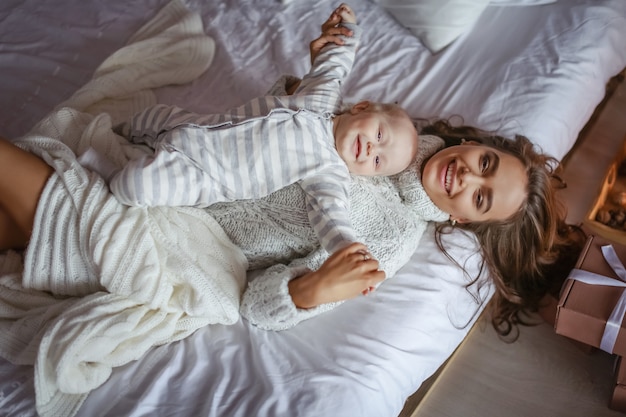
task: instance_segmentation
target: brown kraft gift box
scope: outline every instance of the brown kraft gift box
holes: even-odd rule
[[[555,328],[556,333],[589,345],[599,348],[601,343],[606,323],[623,292],[626,288],[601,285],[593,285],[569,279],[565,283],[560,298],[557,312]],[[622,263],[626,262],[626,246],[618,244],[601,237],[590,235],[577,263],[576,268],[619,280],[616,274],[605,260],[601,249],[603,245],[611,244]],[[622,322],[622,328],[619,333],[612,352],[621,356],[626,355],[626,333]]]
[[[616,367],[615,372],[615,385],[612,397],[609,403],[609,408],[623,412],[626,411],[626,361],[622,361],[622,357],[617,357]]]

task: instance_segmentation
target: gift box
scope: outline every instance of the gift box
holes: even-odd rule
[[[622,357],[618,356],[617,358],[615,370],[615,385],[612,397],[609,403],[609,408],[622,412],[626,411],[626,361],[622,361]]]
[[[556,333],[600,349],[622,356],[626,355],[626,332],[623,326],[623,316],[626,309],[626,270],[622,264],[626,259],[626,246],[614,242],[599,236],[590,235],[575,267],[566,281],[560,296],[555,323]]]

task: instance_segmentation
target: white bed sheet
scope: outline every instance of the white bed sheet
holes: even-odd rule
[[[409,264],[372,294],[349,302],[332,311],[284,332],[263,332],[241,320],[234,326],[211,326],[178,343],[154,349],[140,360],[116,370],[109,381],[90,395],[80,411],[79,416],[373,416],[397,416],[405,400],[460,344],[482,307],[473,299],[479,289],[465,290],[467,278],[438,251],[429,232]],[[558,158],[565,155],[604,94],[605,81],[626,66],[626,3],[621,0],[562,0],[554,4],[524,7],[489,6],[472,30],[435,57],[378,6],[366,0],[350,1],[365,31],[352,76],[345,85],[347,100],[367,99],[400,102],[413,116],[432,117],[462,115],[466,123],[508,134],[521,133]],[[22,135],[49,110],[87,81],[98,64],[153,15],[168,0],[107,1],[85,0],[4,0],[0,6],[1,124],[7,137]],[[200,112],[217,112],[264,92],[281,73],[303,74],[309,66],[307,42],[317,36],[319,25],[336,4],[328,0],[316,2],[293,0],[288,6],[274,0],[241,1],[192,1],[187,4],[203,16],[207,32],[216,40],[217,52],[210,70],[189,86],[160,88],[158,99]],[[35,416],[31,368],[14,366],[0,361],[0,415]],[[456,232],[450,240],[454,257],[464,259],[473,253],[471,241]],[[468,260],[470,274],[476,274],[476,256]],[[488,299],[489,289],[483,287],[478,297]]]

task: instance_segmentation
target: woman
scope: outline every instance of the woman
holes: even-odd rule
[[[524,203],[514,215],[504,221],[462,222],[456,226],[475,235],[483,256],[483,266],[489,270],[491,279],[495,286],[495,293],[489,306],[492,325],[501,337],[513,334],[512,341],[518,337],[516,324],[532,324],[532,320],[527,316],[527,312],[535,312],[539,309],[542,297],[548,293],[558,296],[562,283],[574,266],[585,242],[585,235],[580,228],[565,223],[566,209],[557,197],[556,191],[565,187],[559,176],[561,167],[557,160],[536,151],[532,143],[522,135],[510,140],[467,126],[453,127],[445,121],[438,121],[422,129],[422,133],[434,134],[442,138],[449,144],[461,141],[479,141],[499,148],[514,155],[522,161],[525,167],[525,175],[529,179]],[[449,225],[440,223],[435,230],[438,246],[445,252],[441,239]]]

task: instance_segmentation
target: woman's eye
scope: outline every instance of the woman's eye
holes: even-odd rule
[[[483,156],[481,162],[481,172],[485,172],[488,169],[489,165],[489,157],[487,156]]]
[[[479,210],[482,205],[483,200],[482,191],[479,190],[477,193],[476,198],[476,205]]]

